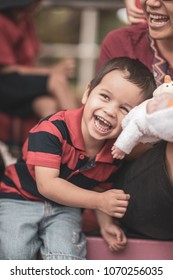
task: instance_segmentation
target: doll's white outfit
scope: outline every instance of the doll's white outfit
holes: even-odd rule
[[[153,143],[158,141],[161,139],[171,142],[173,142],[173,107],[168,107],[170,108],[158,111],[151,114],[147,114],[144,106],[137,106],[131,110],[127,116],[123,119],[122,126],[123,130],[115,142],[114,145],[127,154],[129,154],[134,147],[138,143]]]
[[[173,107],[169,107],[169,108],[155,112],[151,114],[146,114],[146,118],[149,130],[152,134],[160,138],[169,142],[173,142]]]
[[[122,126],[123,130],[115,142],[114,145],[122,151],[128,155],[137,143],[151,143],[159,141],[161,139],[171,142],[173,142],[173,107],[166,108],[155,112],[151,114],[146,114],[146,105],[149,100],[147,100],[132,109],[122,121]],[[162,94],[163,93],[173,93],[173,81],[169,80],[169,76],[165,76],[165,80],[167,77],[169,81],[165,82],[160,86],[153,92],[153,98]]]

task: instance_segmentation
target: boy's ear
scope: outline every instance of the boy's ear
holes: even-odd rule
[[[88,98],[90,88],[90,84],[88,84],[86,88],[81,101],[83,105],[87,103],[86,102]]]

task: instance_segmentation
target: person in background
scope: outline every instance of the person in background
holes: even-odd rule
[[[171,142],[161,141],[155,145],[149,145],[137,146],[126,160],[120,171],[116,174],[114,185],[116,187],[122,188],[125,192],[130,193],[130,202],[127,210],[121,222],[128,236],[142,238],[169,240],[173,240],[173,221],[172,217],[173,207],[173,145]],[[170,75],[173,80],[173,8],[172,1],[160,0],[139,0],[146,18],[146,23],[126,27],[110,32],[102,42],[100,55],[98,65],[98,69],[108,60],[114,57],[127,56],[133,58],[137,58],[147,66],[153,74],[157,85],[158,86],[164,82],[164,78],[166,74]],[[114,239],[114,235],[107,232],[107,220],[101,217],[102,227],[101,231],[110,246]],[[165,126],[164,131],[171,129]]]
[[[118,17],[121,21],[127,25],[128,24],[136,24],[141,23],[145,21],[143,10],[142,11],[141,6],[139,0],[124,0],[125,6],[125,8],[123,8],[119,9],[116,13]]]
[[[121,161],[112,159],[111,148],[115,139],[121,131],[121,123],[123,119],[130,110],[145,99],[150,98],[155,86],[153,76],[145,66],[137,60],[126,58],[116,58],[107,62],[87,87],[83,95],[82,102],[83,106],[79,109],[62,111],[43,119],[30,131],[29,136],[23,147],[23,153],[15,165],[11,165],[6,168],[5,174],[0,185],[0,259],[34,259],[39,249],[43,259],[51,260],[56,259],[86,259],[86,241],[81,229],[81,208],[96,209],[101,211],[107,216],[121,218],[127,210],[129,195],[118,189],[112,191],[113,176],[122,165]],[[112,245],[115,250],[119,250],[125,247],[127,240],[123,231],[119,226],[114,224],[113,232],[116,237]],[[112,223],[106,230],[112,232]],[[11,239],[11,232],[14,233]]]
[[[145,19],[143,11],[140,4],[140,0],[124,0],[126,8],[127,16],[128,16],[128,20],[130,24],[136,24],[145,22]]]
[[[0,93],[1,99],[0,111],[10,115],[24,117],[32,115],[32,113],[39,117],[44,117],[61,109],[76,108],[77,104],[73,94],[72,94],[68,78],[73,76],[75,69],[75,61],[68,59],[50,67],[41,67],[36,64],[37,56],[41,50],[32,15],[37,8],[41,1],[39,0],[0,0],[0,85]]]
[[[0,134],[0,177],[3,175],[4,167],[14,162],[17,155],[20,151],[25,137],[22,127],[26,127],[25,131],[27,132],[31,126],[29,119],[32,123],[40,118],[44,117],[62,109],[75,108],[79,106],[74,93],[72,90],[69,79],[74,76],[76,64],[73,59],[66,59],[50,67],[37,65],[37,58],[41,51],[40,45],[33,19],[33,15],[41,1],[37,0],[0,0],[0,99],[0,119],[2,127]],[[4,131],[4,126],[7,127],[6,122],[10,126]],[[16,127],[20,127],[20,132]]]

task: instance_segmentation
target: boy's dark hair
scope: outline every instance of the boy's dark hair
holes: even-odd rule
[[[90,84],[90,88],[89,93],[99,84],[105,75],[112,71],[117,70],[121,72],[123,72],[123,77],[127,80],[131,82],[141,88],[141,93],[144,98],[144,99],[148,99],[152,97],[153,91],[155,90],[156,86],[155,81],[153,75],[147,67],[141,62],[137,59],[134,59],[126,57],[118,57],[107,61],[102,67]]]

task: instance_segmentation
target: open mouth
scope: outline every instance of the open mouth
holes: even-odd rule
[[[97,129],[98,130],[103,133],[105,133],[111,130],[112,128],[112,127],[111,123],[106,120],[102,117],[98,116],[95,116],[95,120],[94,122]]]
[[[154,14],[150,14],[149,16],[150,22],[152,25],[161,26],[165,25],[169,20],[169,17],[165,15],[161,15],[157,14],[158,15]]]

